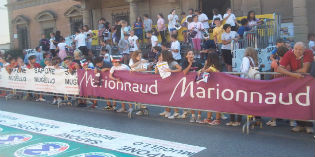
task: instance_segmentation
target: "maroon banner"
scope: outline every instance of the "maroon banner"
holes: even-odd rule
[[[173,73],[172,76],[162,80],[159,75],[150,74],[125,71],[116,71],[114,75],[122,80],[119,82],[111,80],[108,72],[101,74],[102,82],[102,86],[96,86],[93,79],[95,75],[93,71],[88,71],[80,70],[78,73],[78,80],[80,87],[80,96],[91,96],[109,98],[120,100],[174,107],[188,108],[196,110],[207,110],[231,113],[245,114],[259,116],[300,120],[315,120],[315,79],[310,76],[301,79],[297,79],[288,77],[265,81],[261,80],[249,80],[240,78],[236,76],[230,75],[223,73],[211,73],[208,83],[203,82],[195,83],[196,73],[189,73],[187,76],[182,73]]]

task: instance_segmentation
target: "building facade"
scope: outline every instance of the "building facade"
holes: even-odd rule
[[[92,28],[97,29],[98,18],[104,17],[108,21],[112,23],[118,19],[123,19],[133,24],[137,16],[142,16],[147,13],[156,23],[156,15],[161,12],[166,18],[172,8],[178,10],[177,15],[183,11],[186,12],[190,8],[200,8],[210,17],[212,17],[212,9],[217,8],[223,14],[228,7],[232,8],[234,12],[237,16],[245,16],[249,10],[253,10],[258,14],[265,14],[276,13],[280,14],[283,22],[293,22],[294,26],[295,41],[306,41],[307,34],[310,32],[315,32],[315,0],[8,0],[8,6],[9,14],[11,43],[14,48],[33,48],[38,45],[38,41],[42,33],[47,34],[52,31],[60,30],[64,36],[71,34],[79,27],[83,25],[88,25]]]

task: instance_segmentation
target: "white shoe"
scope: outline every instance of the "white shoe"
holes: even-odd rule
[[[53,104],[57,104],[57,100],[55,99],[54,98],[52,104],[55,105]]]
[[[143,115],[143,111],[139,111],[135,114],[139,116]]]
[[[188,114],[187,110],[186,112],[185,110],[182,114],[182,115],[179,116],[179,118],[184,119],[186,119]]]
[[[228,119],[228,117],[224,115],[226,114],[222,113],[221,114],[221,119],[224,120]]]
[[[229,122],[224,125],[228,126],[232,126],[234,122]]]
[[[306,133],[311,134],[315,133],[314,132],[313,128],[311,127],[305,127],[306,131]]]
[[[86,103],[87,104],[91,105],[92,103],[93,105],[93,102],[89,100],[87,100]]]
[[[192,123],[196,122],[196,117],[195,116],[191,116],[190,122]]]
[[[123,108],[121,108],[116,111],[116,112],[120,113],[125,112],[127,111]]]
[[[293,127],[297,126],[297,125],[296,121],[292,120],[290,120],[290,126]]]
[[[276,121],[272,120],[270,121],[269,121],[265,124],[269,126],[275,127],[278,125],[276,125]]]
[[[168,112],[166,111],[163,112],[158,115],[162,116],[166,116],[164,115]]]
[[[174,119],[179,117],[180,116],[178,112],[175,112],[173,115],[168,117],[170,119]]]
[[[235,122],[231,125],[235,127],[237,126],[240,126],[242,124],[239,122]]]
[[[46,100],[43,98],[42,98],[37,99],[41,102],[45,102]]]
[[[170,112],[166,112],[165,117],[166,118],[170,117],[171,115],[171,113]]]
[[[197,118],[196,123],[202,124],[204,122],[201,120],[201,116],[198,115]]]

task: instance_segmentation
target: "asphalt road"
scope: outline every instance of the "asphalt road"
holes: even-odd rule
[[[243,134],[240,127],[230,127],[223,125],[225,121],[219,126],[212,126],[201,124],[189,123],[189,119],[181,120],[171,120],[159,117],[157,114],[163,110],[159,108],[150,108],[150,116],[137,116],[133,119],[129,119],[125,113],[116,113],[111,111],[93,110],[85,108],[67,107],[62,107],[58,109],[57,106],[39,102],[16,100],[10,100],[6,101],[0,98],[0,110],[10,112],[65,122],[98,128],[116,131],[164,140],[204,147],[207,148],[194,156],[199,157],[261,157],[315,157],[315,141],[312,135],[304,133],[294,133],[290,132],[290,128],[287,123],[283,121],[278,123],[278,127],[273,127],[263,126],[263,129],[258,128],[254,130],[248,135]]]

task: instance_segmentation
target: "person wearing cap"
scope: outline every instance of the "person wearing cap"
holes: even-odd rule
[[[113,57],[112,61],[113,65],[110,70],[109,78],[116,81],[121,82],[120,78],[118,78],[113,75],[115,71],[119,71],[122,70],[126,71],[130,71],[130,68],[126,65],[121,63],[122,61],[122,59],[121,58]],[[126,108],[125,107],[125,103],[121,103],[121,108],[116,111],[119,112],[127,112]],[[129,111],[128,109],[129,114],[131,114],[133,110],[132,105],[133,104],[129,104]],[[114,104],[113,107],[116,108],[116,104]]]
[[[279,47],[284,46],[285,46],[285,43],[283,39],[278,39],[276,42],[276,47],[272,52],[271,56],[270,57],[271,61],[278,61],[279,59],[280,58],[276,55],[276,51],[277,52]]]

